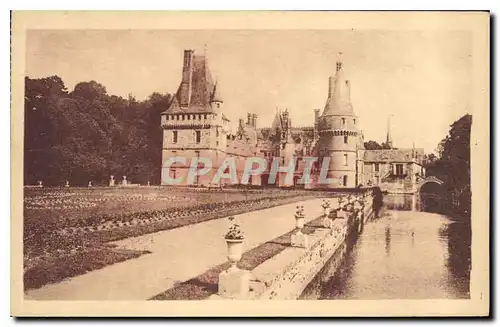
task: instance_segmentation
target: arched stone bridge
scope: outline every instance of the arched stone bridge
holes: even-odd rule
[[[442,185],[444,182],[438,178],[434,176],[429,176],[425,178],[418,178],[416,188],[417,192],[420,192],[421,189],[424,184],[431,183],[435,183],[439,185]]]

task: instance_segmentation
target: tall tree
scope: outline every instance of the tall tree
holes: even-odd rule
[[[470,136],[472,121],[472,115],[466,114],[451,125],[449,133],[438,145],[439,159],[428,164],[427,169],[427,174],[435,176],[443,180],[447,196],[447,201],[451,209],[460,214],[470,215],[471,206],[470,167]]]
[[[129,180],[140,183],[159,183],[162,145],[162,130],[160,124],[160,113],[166,109],[170,100],[170,95],[166,94],[153,93],[147,100],[140,102],[130,95],[127,99],[121,97],[108,95],[105,87],[95,81],[77,83],[73,91],[68,93],[62,80],[56,76],[38,79],[25,78],[25,137],[24,168],[25,184],[34,184],[41,179],[45,185],[63,185],[66,179],[73,185],[87,185],[88,181],[96,183],[106,183],[110,175],[127,175]]]

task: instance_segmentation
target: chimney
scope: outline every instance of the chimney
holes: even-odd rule
[[[188,106],[190,103],[192,88],[192,81],[193,63],[194,51],[189,49],[184,51],[184,56],[182,76],[182,80],[180,90],[180,106]]]
[[[257,118],[257,114],[253,114],[252,119],[253,117],[252,121],[253,119],[253,127],[256,128]]]
[[[247,125],[253,126],[252,119],[252,115],[251,113],[247,113]]]

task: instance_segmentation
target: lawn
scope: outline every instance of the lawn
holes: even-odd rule
[[[104,266],[139,256],[147,252],[124,251],[109,247],[108,242],[130,237],[179,227],[208,220],[293,202],[307,198],[320,196],[317,192],[311,191],[272,189],[259,190],[247,189],[210,190],[204,189],[161,187],[118,187],[110,188],[26,188],[24,194],[24,289],[35,288],[104,267]]]

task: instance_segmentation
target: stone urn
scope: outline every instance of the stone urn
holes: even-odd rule
[[[225,236],[225,240],[227,245],[227,257],[231,264],[230,270],[237,270],[237,263],[241,260],[243,245],[244,236],[241,230],[239,225],[235,223],[234,217],[230,217],[229,220],[232,224],[229,229]]]
[[[297,210],[295,214],[296,223],[296,227],[300,232],[304,225],[305,218],[304,211],[304,207],[302,206],[297,206]]]
[[[306,235],[302,233],[302,229],[304,226],[305,219],[304,208],[303,206],[297,206],[297,210],[294,217],[295,217],[296,223],[296,229],[295,233],[291,235],[291,245],[296,247],[307,248],[308,246],[308,240],[307,235]]]
[[[227,250],[227,257],[229,261],[231,264],[231,270],[236,270],[238,269],[237,265],[240,260],[241,260],[243,247],[243,239],[230,239],[226,238]]]
[[[321,206],[322,206],[322,207],[324,211],[323,215],[326,217],[327,217],[328,213],[328,208],[330,208],[330,204],[329,201],[324,200]]]

